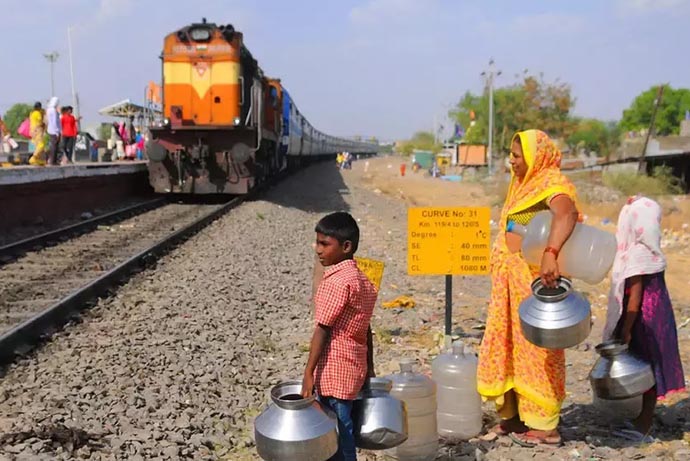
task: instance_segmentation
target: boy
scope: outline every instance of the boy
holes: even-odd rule
[[[311,342],[310,352],[303,379],[302,394],[305,398],[313,394],[314,387],[322,404],[334,411],[337,416],[339,437],[338,450],[332,461],[357,461],[351,413],[353,403],[368,376],[374,376],[372,342],[370,322],[377,296],[376,288],[358,268],[353,258],[359,243],[359,229],[357,223],[348,213],[339,212],[324,216],[316,226],[316,252],[325,270],[314,300],[316,324]]]
[[[63,155],[60,163],[63,164],[72,163],[72,154],[74,149],[77,133],[77,121],[73,114],[73,110],[71,106],[63,107],[61,119],[62,135],[60,142],[60,150]]]

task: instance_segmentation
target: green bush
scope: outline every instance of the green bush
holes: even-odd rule
[[[18,128],[25,119],[28,118],[33,106],[28,104],[18,103],[9,108],[4,115],[4,120],[10,133],[15,137],[19,137],[17,131]]]
[[[649,176],[635,172],[620,172],[604,173],[603,180],[605,185],[617,190],[626,195],[634,195],[639,193],[651,197],[657,197],[663,195],[683,193],[683,185],[679,178],[672,175],[671,168],[664,166],[655,167],[652,176]]]

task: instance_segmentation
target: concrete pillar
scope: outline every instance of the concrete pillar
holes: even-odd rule
[[[680,132],[680,136],[686,136],[690,137],[690,120],[683,120],[681,121]]]

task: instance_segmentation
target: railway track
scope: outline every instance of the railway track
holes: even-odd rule
[[[153,261],[174,245],[182,241],[249,197],[239,197],[221,205],[168,203],[161,199],[134,206],[97,218],[0,248],[0,363],[6,364],[33,348],[39,342],[45,339],[95,301],[123,282],[135,271]]]

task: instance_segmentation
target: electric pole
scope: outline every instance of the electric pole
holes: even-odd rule
[[[72,29],[71,25],[68,29],[68,44],[69,54],[70,76],[71,81],[72,103],[75,108],[75,115],[78,120],[79,114],[79,103],[78,98],[76,93],[73,62],[73,55],[71,35]]]
[[[485,77],[489,92],[489,110],[488,133],[488,141],[487,164],[489,174],[492,174],[493,141],[494,108],[493,107],[493,92],[494,78],[501,75],[502,71],[495,71],[493,58],[491,58],[489,62],[489,69],[480,74]]]
[[[55,50],[54,52],[43,55],[46,60],[50,63],[50,67],[51,89],[51,97],[55,96],[54,81],[54,64],[58,59],[59,55]]]
[[[646,162],[645,158],[648,145],[650,139],[653,135],[653,132],[655,128],[655,123],[658,109],[662,101],[665,85],[661,84],[658,88],[656,97],[654,101],[654,106],[648,130],[646,134],[645,140],[643,148],[638,164],[638,173],[646,172]]]

